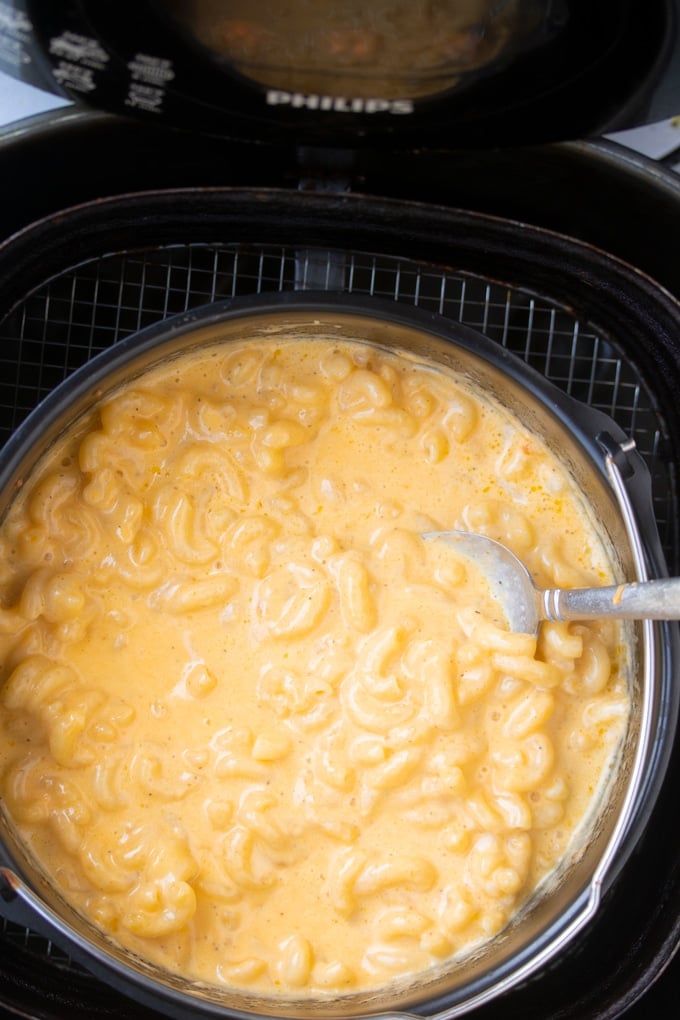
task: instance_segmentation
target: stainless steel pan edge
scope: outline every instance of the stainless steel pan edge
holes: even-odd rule
[[[435,347],[450,339],[470,355],[488,362],[508,380],[515,400],[525,404],[527,394],[538,402],[540,420],[551,419],[558,428],[566,427],[586,453],[606,498],[618,505],[630,543],[635,577],[663,572],[663,559],[655,532],[645,466],[624,435],[609,418],[566,397],[510,354],[469,329],[455,328],[434,314],[407,312],[383,302],[331,295],[295,294],[265,299],[227,302],[184,315],[124,340],[77,372],[34,411],[8,443],[0,465],[0,513],[4,510],[17,482],[34,464],[36,430],[48,444],[103,391],[116,386],[135,359],[135,372],[158,360],[161,341],[164,357],[183,350],[197,329],[202,343],[206,334],[220,332],[226,322],[237,323],[272,314],[316,324],[319,315],[328,324],[346,315],[374,319],[381,333],[415,329],[428,333]],[[592,875],[582,882],[582,892],[560,911],[559,921],[538,932],[522,952],[513,954],[489,974],[483,970],[471,983],[453,992],[438,982],[406,995],[405,1008],[416,1008],[415,1013],[385,1011],[377,1001],[357,1003],[357,1012],[350,1001],[309,1004],[291,1002],[289,1016],[424,1016],[443,1020],[462,1015],[522,982],[559,954],[596,913],[603,890],[611,883],[633,849],[650,813],[667,764],[669,739],[677,716],[677,696],[668,681],[670,663],[677,660],[677,633],[663,625],[648,624],[642,637],[644,678],[640,708],[641,723],[635,758],[627,779],[627,791],[615,825]],[[180,1018],[188,1011],[235,1017],[252,1017],[254,1005],[247,996],[225,1004],[206,1001],[200,988],[187,990],[172,980],[160,987],[143,963],[133,975],[127,961],[107,952],[106,940],[72,917],[65,923],[50,894],[33,873],[26,882],[26,871],[5,848],[3,913],[65,944],[94,972],[140,997]],[[276,1015],[281,1017],[289,1004],[281,1002]],[[104,956],[92,953],[93,940]],[[644,542],[637,528],[643,522]]]

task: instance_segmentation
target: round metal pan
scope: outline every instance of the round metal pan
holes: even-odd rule
[[[157,972],[114,949],[63,902],[24,852],[7,819],[4,830],[3,911],[12,919],[44,931],[115,987],[180,1018],[191,1008],[197,1015],[242,1017],[256,1015],[338,1017],[399,1014],[451,1018],[494,1000],[554,961],[596,917],[604,893],[611,887],[642,839],[661,790],[672,749],[679,696],[673,681],[678,656],[677,627],[646,622],[638,632],[640,655],[634,702],[636,722],[612,798],[580,861],[512,927],[507,940],[462,970],[432,975],[405,991],[387,991],[376,996],[348,996],[337,1004],[294,1000],[281,1003],[236,992],[212,995],[193,985]],[[464,327],[454,328],[433,314],[397,309],[393,304],[309,293],[209,306],[134,335],[104,352],[60,386],[27,418],[7,444],[0,462],[0,486],[3,507],[53,442],[84,415],[100,397],[151,366],[193,348],[234,337],[293,334],[313,337],[324,331],[419,354],[462,369],[546,439],[566,463],[601,521],[606,521],[613,547],[621,553],[627,576],[643,577],[665,571],[653,518],[647,472],[640,457],[628,448],[627,438],[610,418],[563,395],[507,351]]]

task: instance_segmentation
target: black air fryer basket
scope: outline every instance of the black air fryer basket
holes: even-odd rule
[[[654,512],[669,570],[678,572],[678,412],[672,397],[679,368],[673,337],[679,320],[677,301],[644,274],[599,250],[547,231],[488,216],[392,199],[271,189],[200,189],[139,193],[83,206],[47,218],[13,237],[0,252],[7,298],[0,329],[5,366],[2,383],[2,426],[7,437],[42,397],[92,355],[152,324],[216,300],[301,291],[332,291],[417,307],[470,326],[516,354],[567,393],[611,416],[635,441],[651,472]],[[559,1016],[578,1018],[616,1016],[664,969],[674,951],[680,923],[677,863],[668,802],[673,800],[677,747],[668,741],[672,760],[648,826],[604,903],[602,915],[559,962],[510,994],[512,1006],[529,1017],[544,1017],[547,1003],[561,1002]],[[145,1007],[115,997],[57,945],[12,922],[4,922],[3,989],[6,1004],[58,1020],[66,1011],[104,1017],[115,1007],[130,1016],[148,1016]],[[677,698],[668,686],[661,726],[674,726]],[[497,1018],[500,1006],[491,1003],[474,1012],[479,1017]],[[592,982],[593,967],[602,979]]]

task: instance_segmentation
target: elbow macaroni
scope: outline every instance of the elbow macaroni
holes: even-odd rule
[[[465,952],[497,933],[562,859],[586,818],[628,722],[623,632],[615,624],[544,624],[539,637],[508,633],[484,582],[445,546],[420,541],[422,531],[461,527],[485,532],[515,548],[541,583],[602,583],[612,575],[607,554],[568,477],[547,447],[499,408],[447,373],[358,343],[264,341],[203,352],[154,370],[108,399],[83,435],[66,438],[16,500],[0,530],[1,595],[0,784],[7,811],[32,851],[75,906],[127,947],[162,965],[209,982],[300,994],[369,989]]]

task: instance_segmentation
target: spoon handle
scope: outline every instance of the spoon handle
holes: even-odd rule
[[[542,620],[561,621],[607,617],[622,619],[648,619],[667,620],[680,619],[680,578],[668,578],[603,587],[576,589],[549,589],[541,592],[539,611]]]

